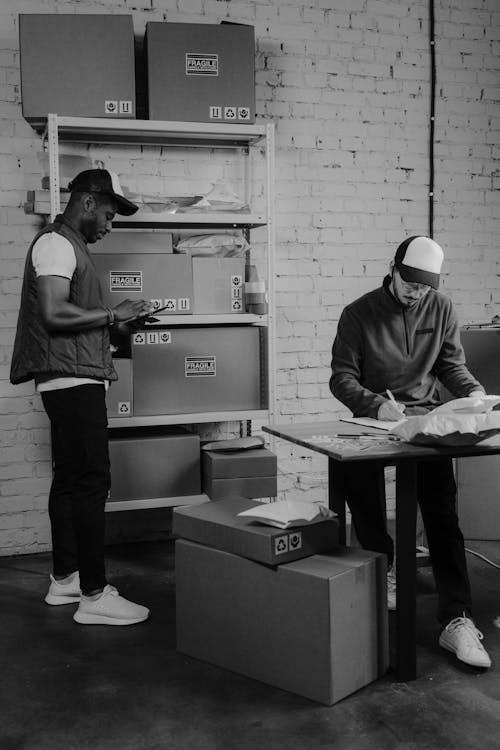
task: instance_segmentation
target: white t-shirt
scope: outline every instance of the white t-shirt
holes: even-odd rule
[[[55,232],[44,233],[34,244],[32,252],[32,261],[36,276],[59,276],[71,280],[76,268],[76,258],[73,246],[67,239]],[[38,392],[61,389],[79,386],[85,384],[96,384],[108,386],[108,382],[86,377],[57,377],[37,384],[36,388]]]

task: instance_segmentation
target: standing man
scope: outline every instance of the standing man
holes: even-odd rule
[[[439,405],[438,380],[456,397],[484,395],[484,390],[467,369],[460,340],[458,320],[450,299],[438,291],[443,252],[437,243],[427,237],[415,236],[407,239],[398,247],[382,286],[352,302],[343,310],[333,346],[330,385],[331,393],[352,411],[354,416],[396,421],[407,415],[423,414]],[[438,595],[438,619],[442,628],[438,642],[465,663],[479,667],[490,667],[491,661],[481,642],[483,636],[476,628],[471,616],[472,606],[463,539],[456,513],[456,489],[451,458],[418,462],[418,499],[426,532]],[[357,536],[363,548],[385,553],[388,560],[388,608],[395,608],[394,544],[387,531],[383,505],[376,489],[381,465],[371,462],[360,472],[356,464],[346,464],[344,474],[349,506]],[[394,394],[396,403],[386,398],[386,388]]]
[[[106,583],[104,558],[105,504],[110,486],[110,472],[105,395],[109,382],[117,379],[110,351],[109,326],[135,320],[150,313],[151,305],[146,301],[124,301],[112,309],[103,306],[100,285],[88,247],[110,232],[115,214],[132,215],[138,208],[123,196],[117,177],[102,168],[81,172],[69,185],[71,194],[66,209],[36,235],[28,251],[10,377],[13,384],[34,380],[51,424],[53,477],[49,498],[53,556],[53,574],[45,601],[51,605],[80,602],[74,618],[77,623],[88,624],[128,625],[147,620],[149,610],[120,596],[115,588]]]

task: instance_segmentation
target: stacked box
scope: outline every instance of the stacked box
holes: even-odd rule
[[[255,122],[255,36],[253,27],[239,24],[196,24],[161,22],[148,22],[145,37],[148,84],[148,110],[150,119],[173,121],[251,123]]]
[[[199,506],[173,509],[173,532],[183,538],[271,565],[281,564],[306,557],[316,553],[330,551],[338,546],[338,520],[328,519],[313,524],[290,528],[285,530],[255,522],[247,518],[238,516],[239,512],[260,506],[260,504],[239,496],[232,496],[213,502],[209,502]]]
[[[167,327],[159,326],[133,334],[132,340],[134,416],[143,416],[161,414],[254,410],[265,408],[265,381],[263,375],[262,335],[260,327],[234,325],[202,327]]]
[[[113,307],[126,299],[138,300],[142,299],[151,300],[155,308],[166,307],[160,314],[187,315],[192,314],[193,291],[191,262],[187,256],[170,254],[152,253],[97,253],[92,257],[100,279],[104,304]]]
[[[134,428],[134,431],[114,431],[109,444],[111,471],[111,488],[109,502],[138,499],[171,497],[200,494],[200,441],[198,435],[192,434],[182,428],[140,429]]]
[[[20,13],[19,18],[22,104],[23,116],[36,128],[42,128],[49,112],[64,116],[92,117],[134,118],[136,113],[135,88],[134,35],[132,15],[84,14],[28,14]]]
[[[109,418],[124,417],[129,417],[133,415],[133,385],[132,360],[125,358],[117,358],[113,360],[113,365],[118,376],[118,380],[111,382],[106,394],[106,399],[107,413]]]
[[[244,294],[245,262],[243,258],[205,257],[192,257],[192,264],[193,275],[194,313],[201,314],[244,313]]]
[[[257,448],[249,450],[221,452],[217,451],[203,451],[202,462],[202,476],[203,490],[213,501],[229,495],[238,495],[248,498],[273,497],[277,495],[277,459],[275,454],[265,448]]]
[[[386,561],[384,555],[357,549],[343,548],[328,554],[315,555],[279,566],[273,567],[227,552],[181,539],[176,541],[176,585],[177,649],[181,652],[330,706],[383,675],[388,667],[388,647],[386,589]]]

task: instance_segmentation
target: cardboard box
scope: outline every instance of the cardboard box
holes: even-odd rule
[[[122,417],[128,417],[133,415],[133,396],[132,373],[132,359],[118,358],[113,360],[113,364],[118,376],[118,380],[111,382],[106,394],[107,413],[109,418]]]
[[[239,24],[198,24],[159,22],[148,22],[146,26],[145,41],[147,64],[149,119],[174,121],[255,123],[255,36],[253,27]]]
[[[230,478],[214,478],[203,474],[202,481],[203,490],[212,500],[216,500],[233,495],[240,495],[246,498],[264,498],[275,497],[277,494],[277,477],[267,476],[258,477],[258,476]]]
[[[249,519],[236,515],[242,511],[261,505],[245,498],[233,495],[224,499],[186,508],[175,508],[173,514],[173,532],[183,538],[267,564],[274,565],[286,563],[338,547],[338,522],[334,519],[325,520],[318,523],[284,530],[262,524],[257,524]]]
[[[137,499],[170,497],[200,494],[200,437],[180,428],[150,428],[142,429],[134,428],[134,430],[114,430],[109,445],[111,468],[111,490],[108,502]]]
[[[132,353],[134,372],[134,416],[180,413],[266,409],[265,379],[263,373],[265,363],[262,328],[256,326],[227,326],[193,327],[174,327],[155,326],[153,330],[132,334]]]
[[[22,105],[23,116],[36,128],[42,127],[49,113],[67,116],[121,118],[136,118],[134,43],[132,15],[84,14],[80,13],[34,14],[20,13],[19,17]]]
[[[271,451],[263,447],[248,450],[228,451],[212,451],[202,450],[202,471],[204,475],[214,478],[265,477],[275,477],[277,473],[277,456]]]
[[[205,257],[192,257],[194,304],[194,314],[243,313],[245,305],[244,296],[245,262],[243,258]]]
[[[144,254],[158,254],[173,253],[173,247],[172,235],[171,231],[156,230],[113,229],[112,231],[92,246],[92,256],[112,253],[116,254],[133,253],[141,255]]]
[[[240,556],[179,539],[176,543],[176,588],[177,648],[180,652],[330,706],[385,674],[388,666],[388,651],[385,556],[359,549],[343,548],[330,554],[316,555],[273,568]]]
[[[193,292],[191,263],[188,257],[181,255],[137,252],[139,253],[101,253],[93,255],[93,261],[100,279],[104,304],[113,307],[125,299],[142,299],[151,300],[157,308],[167,305],[167,309],[163,310],[161,314],[188,315],[192,313],[192,304]]]

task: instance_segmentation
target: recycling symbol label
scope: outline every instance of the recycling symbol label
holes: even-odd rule
[[[229,106],[224,108],[224,118],[227,120],[235,120],[237,117],[237,111],[235,107],[234,107]]]
[[[133,334],[133,336],[132,340],[134,345],[141,345],[145,344],[145,337],[144,333],[140,332],[137,332]]]
[[[289,546],[290,550],[297,550],[302,548],[302,532],[294,532],[289,535],[288,539],[289,541]]]
[[[231,309],[234,311],[239,311],[242,309],[242,305],[241,301],[237,299],[233,299],[231,305]]]
[[[274,543],[274,547],[275,555],[279,555],[288,552],[289,547],[288,544],[288,535],[283,535],[285,536],[280,536],[275,538]]]
[[[121,415],[129,415],[131,412],[131,406],[129,401],[125,402],[118,402],[118,413]]]
[[[167,298],[164,303],[165,309],[168,311],[176,311],[177,309],[177,302],[176,298]]]

